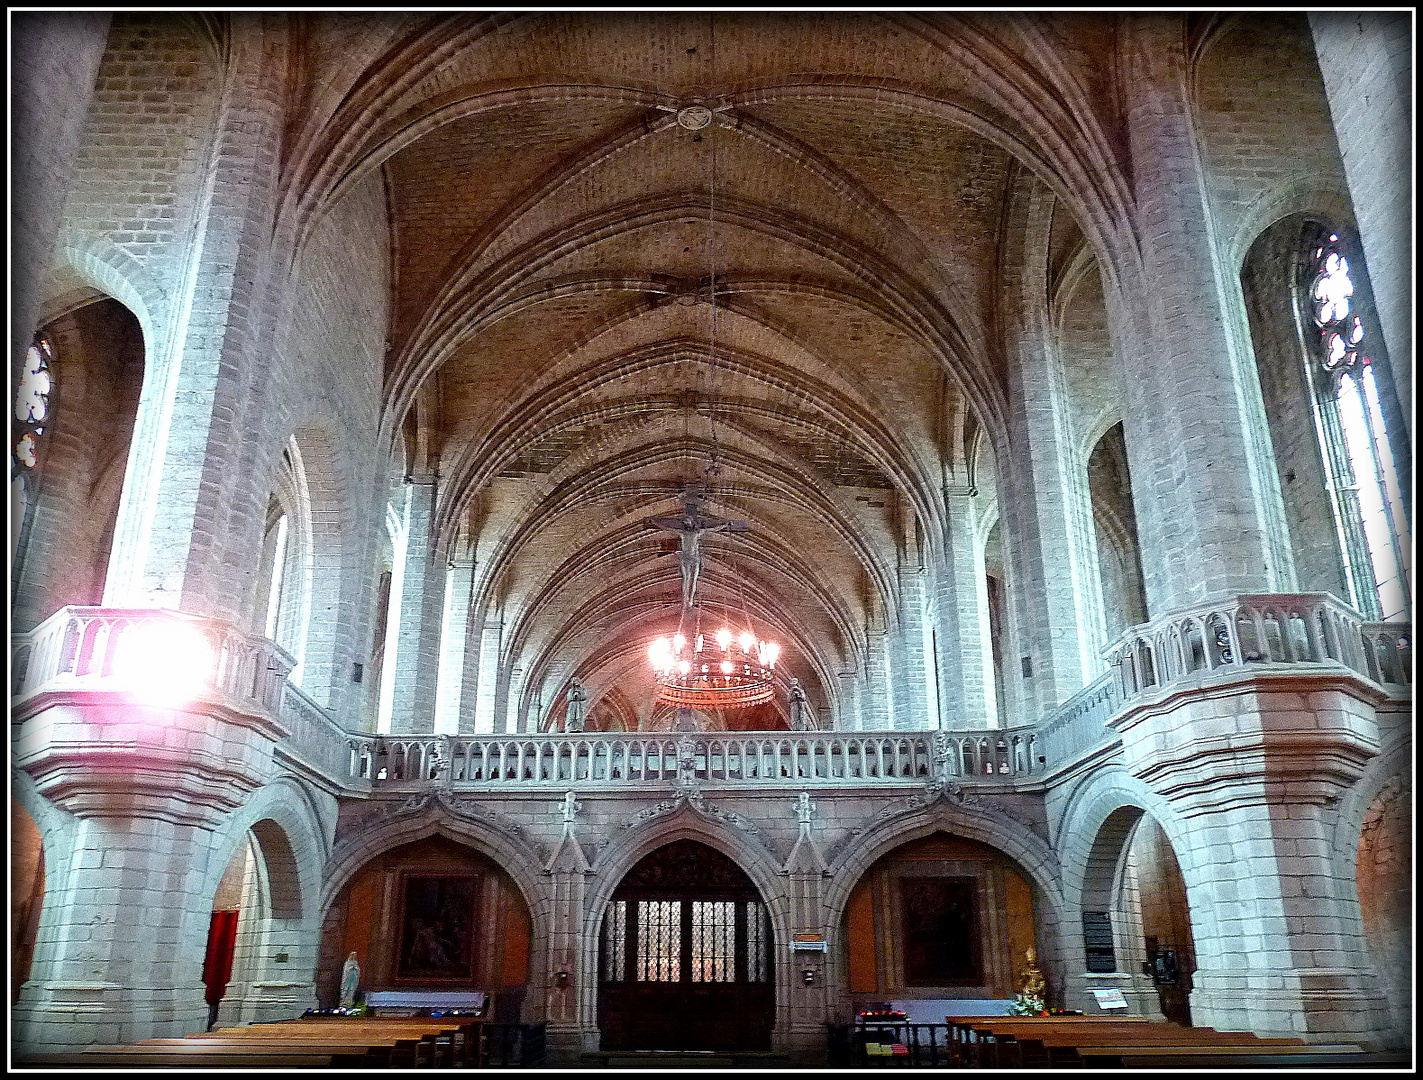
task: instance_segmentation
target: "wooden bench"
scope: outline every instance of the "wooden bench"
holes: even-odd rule
[[[410,1053],[402,1047],[392,1054],[393,1063],[408,1066],[451,1066],[455,1064],[476,1069],[484,1064],[484,1049],[480,1035],[484,1016],[389,1017],[334,1016],[330,1017],[304,1017],[245,1027],[226,1027],[205,1034],[216,1036],[291,1039],[298,1037],[305,1039],[367,1040],[382,1044],[392,1039],[417,1039]]]
[[[303,1018],[232,1028],[223,1028],[196,1036],[285,1041],[296,1040],[356,1042],[367,1041],[373,1046],[391,1045],[391,1064],[413,1066],[419,1065],[481,1067],[485,1061],[480,1031],[485,1020],[481,1017],[420,1018],[333,1017],[329,1018]]]
[[[381,1067],[372,1060],[364,1047],[357,1054],[334,1053],[319,1047],[308,1049],[266,1049],[256,1045],[228,1050],[216,1049],[193,1044],[178,1046],[149,1046],[135,1044],[93,1047],[68,1057],[79,1067],[114,1065],[138,1068],[191,1068],[196,1067],[229,1068],[358,1068]]]
[[[322,1037],[349,1038],[383,1038],[415,1035],[421,1040],[413,1060],[402,1063],[473,1067],[483,1067],[485,1058],[481,1032],[486,1020],[482,1017],[405,1018],[401,1017],[325,1017],[294,1019],[236,1029],[220,1029],[223,1034],[238,1032],[269,1032],[279,1028],[282,1039],[296,1032]]]
[[[1252,1042],[1259,1038],[1251,1033],[1220,1032],[1209,1028],[1192,1028],[1140,1018],[1081,1017],[1073,1018],[1046,1017],[956,1021],[956,1050],[961,1064],[982,1067],[1020,1067],[1064,1063],[1072,1065],[1080,1064],[1072,1053],[1080,1045],[1122,1042],[1136,1045]]]

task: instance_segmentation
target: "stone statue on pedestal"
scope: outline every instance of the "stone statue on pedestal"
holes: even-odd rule
[[[351,951],[345,961],[342,969],[341,990],[339,1005],[345,1007],[355,1005],[361,974],[360,965],[355,951]]]

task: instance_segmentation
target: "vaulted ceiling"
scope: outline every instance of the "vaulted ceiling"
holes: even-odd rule
[[[994,337],[1006,207],[1015,179],[1035,171],[1059,188],[1072,165],[1044,166],[1065,140],[1093,144],[1092,90],[1093,54],[1111,48],[1110,21],[1101,18],[780,13],[537,13],[492,16],[308,15],[311,99],[307,189],[330,201],[378,171],[387,192],[392,234],[393,300],[387,378],[391,430],[414,428],[440,483],[439,521],[449,547],[475,542],[480,595],[528,672],[556,687],[576,671],[599,693],[648,702],[645,643],[677,624],[679,579],[671,538],[646,520],[672,511],[687,481],[709,481],[712,513],[752,522],[749,533],[710,537],[700,596],[717,620],[726,608],[787,644],[788,666],[822,703],[835,676],[861,662],[865,637],[894,618],[900,564],[913,565],[945,484],[967,484],[977,437],[1000,422],[1003,372]],[[1035,76],[1031,58],[1052,52],[1057,83]],[[1059,250],[1082,243],[1076,227],[1056,229]]]

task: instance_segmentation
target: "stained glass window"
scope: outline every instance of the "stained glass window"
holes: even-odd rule
[[[50,411],[50,400],[53,384],[51,371],[52,347],[48,339],[39,334],[27,351],[22,370],[17,381],[14,411],[14,437],[12,443],[12,464],[17,471],[32,470],[39,464],[42,441],[47,429]]]
[[[1318,338],[1314,364],[1322,436],[1331,483],[1331,492],[1354,603],[1373,619],[1408,619],[1411,602],[1408,510],[1399,473],[1395,436],[1387,424],[1377,366],[1378,346],[1361,305],[1354,269],[1338,232],[1327,232],[1312,245],[1308,298]]]

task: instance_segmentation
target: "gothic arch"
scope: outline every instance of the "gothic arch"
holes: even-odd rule
[[[905,844],[941,831],[988,845],[1013,859],[1026,873],[1044,903],[1039,919],[1053,926],[1062,920],[1063,894],[1058,882],[1058,861],[1053,849],[1023,822],[992,809],[939,801],[919,809],[910,809],[873,824],[830,861],[830,874],[824,899],[828,919],[841,920],[851,892],[867,870],[884,855]]]
[[[546,876],[534,869],[543,866],[542,855],[500,823],[452,813],[433,802],[414,812],[396,812],[384,820],[356,828],[335,846],[320,893],[319,909],[326,911],[353,876],[374,858],[394,848],[431,836],[442,836],[488,857],[514,881],[533,921],[532,956],[539,956],[546,946],[548,917],[552,902]]]
[[[770,913],[777,934],[789,934],[789,917],[784,886],[779,877],[781,861],[764,840],[732,824],[724,825],[711,816],[718,808],[697,809],[687,800],[678,806],[654,815],[642,823],[635,821],[627,826],[628,835],[614,838],[596,860],[597,881],[587,898],[586,911],[601,912],[622,879],[644,856],[678,839],[694,839],[725,855],[738,865],[757,888]]]

